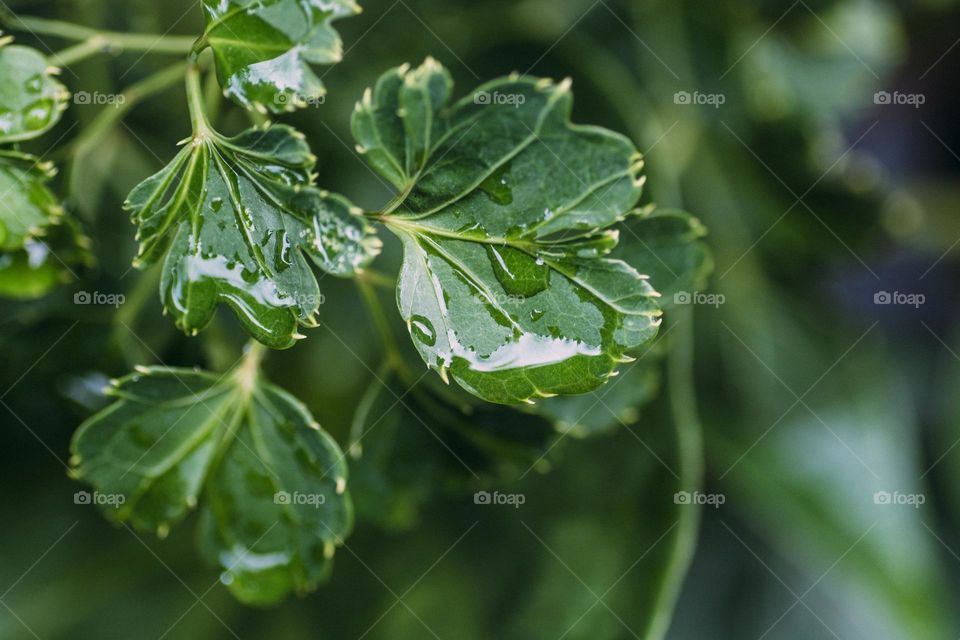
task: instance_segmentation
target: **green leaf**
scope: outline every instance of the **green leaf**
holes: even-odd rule
[[[305,592],[315,587],[329,575],[334,548],[352,528],[352,505],[346,490],[346,463],[336,443],[317,425],[303,405],[280,389],[259,379],[247,366],[223,377],[194,370],[151,367],[118,381],[108,391],[117,401],[81,425],[72,442],[74,476],[95,488],[97,500],[110,518],[165,535],[170,525],[183,518],[202,496],[201,547],[223,570],[221,579],[241,601],[263,605],[278,601],[292,591]]]
[[[71,267],[90,264],[93,260],[88,250],[89,242],[66,216],[56,196],[50,191],[47,184],[56,173],[54,166],[30,155],[8,150],[0,150],[0,232],[0,296],[17,299],[29,299],[38,298],[60,283],[68,280],[73,276]]]
[[[312,70],[310,64],[336,64],[342,57],[342,41],[332,26],[333,20],[359,13],[361,8],[351,0],[204,0],[206,20],[205,41],[213,50],[218,78],[225,94],[246,108],[260,111],[285,112],[321,99],[325,93],[324,85]]]
[[[89,250],[89,239],[82,235],[76,225],[65,217],[60,223],[45,229],[44,237],[27,239],[22,249],[9,252],[0,252],[0,297],[19,299],[34,299],[43,296],[56,286],[74,278],[78,269],[92,265],[94,260]]]
[[[354,136],[371,165],[398,188],[398,197],[381,218],[402,241],[405,256],[398,287],[399,307],[419,352],[429,367],[454,378],[468,391],[490,402],[513,403],[554,395],[583,393],[599,387],[626,358],[626,351],[642,346],[656,335],[660,321],[655,292],[644,276],[623,261],[604,257],[616,244],[617,232],[609,228],[633,212],[642,187],[640,155],[629,140],[607,130],[570,124],[572,101],[568,83],[514,76],[487,83],[453,106],[446,105],[452,89],[448,73],[430,58],[417,70],[401,67],[386,73],[357,106],[353,119]]]
[[[210,323],[218,303],[227,302],[252,336],[272,348],[288,348],[296,341],[298,324],[314,325],[321,298],[319,286],[304,254],[323,270],[338,276],[350,276],[360,271],[378,253],[380,244],[355,207],[342,197],[312,188],[314,159],[302,135],[287,126],[272,126],[262,129],[253,128],[229,139],[209,130],[193,138],[168,166],[133,189],[126,204],[139,228],[140,251],[135,265],[147,265],[165,255],[160,297],[180,328],[193,335]]]
[[[56,197],[47,187],[47,183],[56,173],[52,163],[42,162],[36,157],[12,151],[0,151],[0,192],[3,196],[0,200],[0,251],[8,251],[23,248],[27,240],[42,235],[45,228],[55,223],[64,213]]]
[[[650,277],[650,281],[661,295],[660,304],[665,309],[673,306],[675,294],[683,292],[699,291],[705,286],[707,277],[713,269],[713,260],[705,241],[706,229],[700,221],[685,211],[672,209],[655,209],[643,215],[632,217],[626,222],[617,247],[611,255],[622,259]]]
[[[0,38],[0,144],[33,139],[43,134],[59,122],[62,112],[66,109],[69,92],[55,77],[59,70],[51,66],[43,55],[33,48],[16,45],[8,45],[9,39]]]
[[[355,414],[351,432],[351,488],[360,518],[394,530],[406,530],[416,525],[423,508],[443,493],[472,491],[484,480],[509,478],[541,464],[557,435],[550,422],[526,411],[483,403],[462,392],[454,393],[430,379],[405,380],[393,373],[383,373],[372,380]]]
[[[672,307],[676,293],[701,290],[713,265],[711,255],[702,239],[707,231],[699,221],[688,213],[679,210],[655,209],[630,218],[619,243],[612,255],[619,257],[649,276],[651,282],[662,295],[659,304],[666,309]],[[561,431],[580,437],[594,435],[637,421],[639,408],[652,400],[659,391],[661,362],[666,350],[660,342],[633,354],[639,360],[622,368],[619,376],[600,389],[588,394],[547,399],[538,403],[537,412],[554,420]]]

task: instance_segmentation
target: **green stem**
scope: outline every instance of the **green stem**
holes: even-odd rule
[[[376,292],[370,283],[361,279],[356,282],[380,336],[387,354],[387,361],[395,372],[401,373],[404,369],[404,363],[396,344],[395,338]]]
[[[396,279],[384,273],[369,269],[367,269],[358,274],[357,279],[362,282],[388,289],[395,289],[397,284]]]
[[[94,150],[104,135],[119,122],[139,103],[148,98],[165,90],[179,82],[184,77],[185,65],[181,63],[177,63],[162,70],[129,87],[121,94],[123,100],[118,100],[114,107],[101,111],[85,130],[77,137],[68,150],[74,153],[77,160]]]
[[[189,65],[185,75],[187,98],[194,136],[200,138],[207,138],[215,136],[215,132],[207,117],[204,95],[201,85],[201,74],[198,62],[194,58]]]
[[[260,364],[268,349],[262,344],[256,341],[250,341],[246,348],[246,352],[241,362],[237,367],[234,373],[235,378],[239,386],[247,395],[251,394],[256,385],[259,375]]]
[[[694,345],[692,312],[688,309],[677,308],[671,311],[675,323],[667,363],[669,400],[677,442],[679,465],[679,491],[698,492],[703,485],[704,467],[704,453],[702,432],[699,420],[693,376]],[[677,532],[673,539],[669,562],[661,582],[652,616],[642,637],[651,640],[660,640],[666,636],[684,580],[687,574],[696,549],[702,510],[698,505],[686,505],[679,509]]]
[[[62,50],[60,52],[51,54],[50,60],[60,67],[65,67],[102,52],[105,47],[104,43],[96,39],[92,39],[72,46]]]
[[[21,17],[5,11],[0,14],[0,23],[13,30],[26,31],[36,35],[45,35],[58,37],[68,40],[85,41],[85,44],[96,43],[98,51],[117,50],[138,51],[148,53],[186,55],[192,50],[196,39],[191,36],[179,36],[103,31],[88,27],[67,22],[27,16]]]

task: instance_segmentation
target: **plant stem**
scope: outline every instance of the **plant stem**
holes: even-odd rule
[[[697,492],[702,488],[704,470],[704,455],[702,431],[698,415],[693,375],[694,342],[693,337],[693,315],[690,310],[677,307],[671,311],[675,325],[667,362],[669,401],[677,444],[679,467],[678,491]],[[667,567],[657,594],[657,603],[653,608],[654,614],[648,622],[643,638],[651,640],[665,638],[682,588],[696,549],[701,517],[701,508],[697,505],[688,505],[679,509],[677,532],[674,538]]]
[[[187,99],[195,138],[207,138],[215,136],[215,132],[207,117],[204,96],[201,86],[201,76],[199,64],[194,57],[189,64],[185,75]]]
[[[97,39],[90,39],[62,50],[59,52],[51,54],[50,60],[60,67],[65,67],[97,54],[102,52],[106,47],[104,43]]]
[[[258,380],[260,364],[267,350],[265,346],[256,341],[250,341],[246,348],[246,352],[241,362],[238,366],[234,374],[238,384],[243,391],[249,395],[253,390]]]
[[[397,284],[396,279],[384,273],[370,269],[366,269],[357,275],[357,280],[376,286],[389,289],[394,289]]]
[[[381,338],[387,355],[387,361],[395,372],[403,371],[403,361],[396,344],[394,335],[391,330],[382,306],[376,292],[370,283],[361,279],[356,281],[359,289]]]
[[[137,104],[150,97],[165,90],[179,82],[184,77],[185,63],[178,63],[165,68],[130,86],[121,95],[123,99],[118,101],[114,107],[102,110],[84,131],[75,140],[70,146],[75,155],[75,159],[79,159],[95,148],[97,144],[106,133],[126,116]]]
[[[127,33],[100,30],[67,22],[27,16],[17,16],[8,11],[0,11],[0,23],[13,30],[26,31],[36,35],[45,35],[59,37],[67,40],[84,41],[86,45],[96,46],[96,51],[119,50],[137,51],[149,53],[185,55],[191,51],[196,39],[191,36],[176,36],[153,34]]]

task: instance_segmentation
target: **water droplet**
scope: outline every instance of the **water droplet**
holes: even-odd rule
[[[408,322],[414,336],[424,344],[431,347],[436,344],[436,332],[430,320],[423,316],[417,315],[412,315]]]

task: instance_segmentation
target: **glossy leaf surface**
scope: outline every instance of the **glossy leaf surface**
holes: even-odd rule
[[[609,228],[634,211],[642,186],[640,155],[629,140],[607,130],[570,124],[572,98],[568,83],[514,76],[483,85],[466,98],[449,107],[452,84],[447,72],[430,58],[417,70],[402,67],[386,73],[357,106],[353,119],[354,135],[369,163],[399,190],[396,202],[382,219],[403,242],[405,257],[398,288],[398,305],[416,346],[428,366],[455,379],[473,394],[492,402],[515,403],[552,395],[584,393],[601,386],[629,351],[649,342],[657,332],[660,312],[648,279],[623,261],[604,257],[617,243],[617,232]]]
[[[195,334],[211,321],[218,303],[225,302],[233,309],[252,336],[272,348],[288,348],[295,342],[298,324],[314,325],[321,298],[319,286],[305,256],[329,273],[346,277],[359,271],[379,250],[379,244],[355,208],[345,199],[313,188],[311,171],[315,160],[301,134],[284,125],[250,129],[230,139],[214,133],[194,138],[168,166],[133,189],[126,203],[139,230],[140,249],[137,264],[150,264],[164,256],[161,295],[165,306],[182,330]]]
[[[0,143],[8,143],[36,138],[52,128],[59,120],[67,105],[68,91],[55,77],[57,71],[40,52],[32,48],[18,45],[6,45],[0,38]]]
[[[221,567],[223,581],[240,600],[253,604],[270,604],[291,592],[307,592],[328,576],[334,549],[352,527],[352,507],[346,488],[346,466],[337,444],[317,425],[303,405],[277,387],[254,379],[245,369],[222,377],[199,371],[155,367],[143,369],[119,381],[107,391],[117,401],[81,425],[72,445],[74,474],[96,490],[92,498],[113,519],[163,534],[202,499],[201,547]]]
[[[712,258],[703,240],[706,232],[700,221],[684,211],[657,208],[632,217],[627,221],[619,243],[613,255],[621,258],[649,276],[652,283],[661,294],[660,305],[667,309],[704,287],[706,278],[712,269]],[[636,422],[639,408],[652,400],[660,389],[661,361],[668,348],[664,343],[668,336],[664,333],[655,345],[645,346],[632,354],[639,359],[621,368],[620,375],[603,387],[588,394],[547,399],[538,404],[537,412],[555,420],[560,431],[577,436],[588,436]]]
[[[323,84],[311,68],[311,64],[333,64],[342,58],[342,41],[330,23],[335,19],[360,13],[360,6],[349,0],[204,0],[206,20],[205,39],[214,52],[218,77],[225,94],[247,108],[261,111],[282,112],[320,100],[325,93]]]

